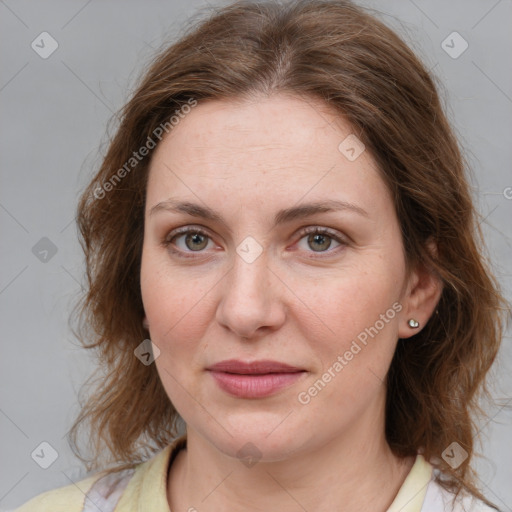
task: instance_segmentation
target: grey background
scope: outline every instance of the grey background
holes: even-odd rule
[[[106,141],[106,123],[125,102],[142,65],[165,40],[170,41],[197,7],[207,5],[200,0],[148,1],[28,1],[0,0],[0,103],[1,155],[0,227],[1,231],[0,299],[2,335],[0,422],[0,510],[13,508],[37,494],[79,480],[85,474],[64,439],[78,411],[76,393],[94,366],[88,354],[78,348],[68,325],[68,317],[81,286],[83,266],[73,217],[79,193],[100,163],[100,144]],[[511,264],[512,173],[510,168],[512,147],[512,73],[510,63],[512,51],[512,2],[508,0],[385,0],[359,1],[378,10],[386,23],[398,30],[439,79],[449,115],[474,170],[473,191],[484,219],[482,224],[497,275],[509,299],[512,295]],[[499,405],[492,408],[493,421],[482,426],[484,459],[477,461],[484,493],[505,511],[512,511],[512,412]],[[505,403],[512,404],[512,351],[507,337],[494,372],[496,379],[495,394]],[[45,440],[60,454],[54,464],[44,470],[31,457],[31,453]],[[30,45],[45,30],[58,42],[58,48],[48,59],[42,59]],[[455,30],[468,42],[468,49],[456,59],[447,54],[440,44]],[[58,251],[53,255],[32,250],[46,236]]]

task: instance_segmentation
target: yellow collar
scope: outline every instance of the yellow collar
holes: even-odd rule
[[[432,468],[431,464],[427,462],[421,454],[418,454],[414,464],[391,505],[386,512],[421,512],[422,507],[427,489],[432,473]]]
[[[141,512],[145,510],[151,510],[155,512],[170,512],[167,497],[167,485],[168,469],[179,451],[186,446],[186,434],[174,440],[174,441],[151,459],[137,467],[116,508],[116,512]],[[386,512],[421,512],[422,506],[427,488],[432,472],[432,466],[424,459],[422,455],[418,454],[412,468],[406,478],[394,500]]]

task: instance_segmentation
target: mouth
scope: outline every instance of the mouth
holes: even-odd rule
[[[263,398],[274,394],[282,389],[291,385],[303,376],[307,371],[301,368],[276,361],[264,360],[247,363],[239,360],[226,360],[207,368],[214,380],[221,390],[233,396],[240,398]]]

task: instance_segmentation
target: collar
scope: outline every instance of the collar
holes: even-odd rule
[[[118,504],[115,512],[143,512],[149,510],[156,512],[170,512],[167,497],[168,472],[173,461],[180,450],[186,447],[187,437],[185,433],[176,439],[155,456],[137,467]],[[418,454],[411,469],[394,500],[386,512],[421,512],[422,505],[424,500],[428,484],[432,475],[432,467],[421,454]]]

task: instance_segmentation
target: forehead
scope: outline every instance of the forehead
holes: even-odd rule
[[[237,199],[247,205],[262,206],[258,201],[275,202],[280,198],[296,203],[306,196],[309,200],[329,198],[345,200],[350,195],[364,202],[378,204],[381,199],[387,200],[385,187],[373,159],[368,151],[363,151],[357,159],[350,161],[344,152],[344,140],[353,141],[353,129],[346,120],[320,100],[279,94],[266,98],[232,101],[228,100],[200,102],[187,113],[162,141],[156,149],[151,161],[148,185],[148,205],[171,196],[177,196],[204,200],[213,199],[225,202]]]
[[[338,141],[351,133],[351,128],[341,116],[333,111],[323,102],[314,98],[301,98],[285,94],[279,94],[268,97],[261,97],[250,99],[222,100],[208,100],[200,103],[189,111],[170,132],[156,150],[157,154],[165,151],[169,147],[178,147],[184,158],[203,159],[214,154],[230,153],[232,158],[248,153],[257,154],[258,161],[272,160],[279,154],[293,149],[298,157],[305,156],[315,146],[321,148],[328,153],[335,154],[338,150]]]

